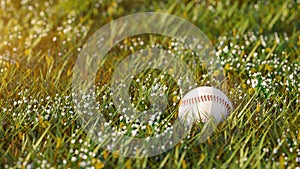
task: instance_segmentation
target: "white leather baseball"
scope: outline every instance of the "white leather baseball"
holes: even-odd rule
[[[224,93],[217,89],[213,87],[203,86],[205,87],[199,87],[192,90],[185,95],[182,100],[180,104],[178,118],[179,116],[180,120],[184,120],[186,122],[184,123],[192,124],[196,121],[197,122],[207,122],[211,117],[215,119],[217,123],[218,122],[222,121],[227,118],[233,108],[231,103],[227,96]]]

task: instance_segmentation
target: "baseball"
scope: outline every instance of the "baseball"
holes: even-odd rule
[[[192,90],[185,95],[182,100],[180,104],[178,118],[188,124],[192,124],[195,122],[206,122],[211,118],[215,120],[218,122],[222,121],[228,117],[230,113],[233,108],[231,103],[227,96],[221,91],[213,87],[203,86],[205,87],[198,87]]]

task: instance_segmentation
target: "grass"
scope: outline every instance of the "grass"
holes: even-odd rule
[[[299,30],[300,6],[299,1],[259,1],[255,3],[251,1],[171,1],[150,2],[146,1],[83,1],[43,0],[38,2],[24,1],[19,2],[4,0],[0,2],[0,79],[0,168],[144,168],[300,168],[300,77],[300,34]],[[203,143],[199,144],[197,140],[199,134],[196,125],[190,135],[170,150],[159,155],[145,158],[126,158],[111,153],[89,138],[79,121],[79,117],[74,108],[72,89],[73,68],[78,55],[88,38],[101,27],[113,20],[129,14],[147,11],[165,12],[181,17],[194,24],[208,36],[216,50],[216,55],[220,58],[228,84],[227,93],[235,108],[227,120],[217,126],[217,130]],[[143,111],[150,106],[149,96],[154,90],[156,84],[161,84],[156,89],[158,95],[163,92],[167,95],[167,109],[150,123],[135,127],[136,123],[131,123],[126,116],[121,117],[116,107],[112,105],[110,79],[120,61],[134,52],[155,44],[162,49],[168,49],[188,65],[194,73],[199,87],[209,82],[205,71],[197,59],[194,67],[192,60],[196,59],[189,50],[180,48],[175,39],[154,35],[142,35],[127,38],[112,48],[103,64],[99,67],[95,93],[99,108],[118,130],[132,136],[137,131],[141,137],[146,137],[169,128],[177,114],[181,94],[178,85],[172,76],[163,70],[148,69],[131,78],[129,97],[139,110]],[[185,52],[184,55],[176,52]]]

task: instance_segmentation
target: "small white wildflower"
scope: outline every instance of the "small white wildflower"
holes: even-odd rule
[[[253,89],[254,88],[257,86],[258,82],[258,80],[256,79],[251,79],[251,80],[252,85],[251,83]]]
[[[225,46],[223,49],[224,54],[225,53],[228,53],[229,51],[228,46]]]
[[[71,160],[73,162],[77,161],[77,158],[76,157],[72,157]]]
[[[253,56],[256,57],[258,56],[258,53],[256,52],[254,52]]]

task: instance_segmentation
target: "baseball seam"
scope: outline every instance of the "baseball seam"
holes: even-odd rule
[[[189,99],[183,100],[180,104],[180,106],[185,107],[185,106],[194,105],[192,104],[207,102],[212,101],[220,104],[226,108],[228,115],[230,112],[230,108],[231,110],[229,103],[222,98],[218,96],[214,95],[203,95],[195,97]]]

